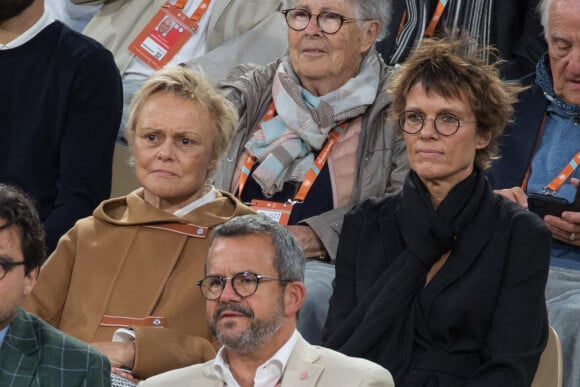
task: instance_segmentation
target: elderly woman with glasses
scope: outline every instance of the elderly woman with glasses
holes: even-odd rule
[[[389,20],[391,2],[387,0],[285,0],[282,12],[288,26],[289,54],[266,66],[242,66],[220,85],[237,107],[240,117],[228,153],[219,162],[214,183],[218,187],[231,192],[258,211],[269,215],[285,225],[298,240],[307,258],[305,282],[309,294],[299,316],[298,328],[308,341],[319,345],[334,276],[334,260],[343,218],[348,208],[366,198],[399,191],[408,169],[403,142],[386,118],[386,108],[389,102],[385,89],[390,72],[374,49],[374,42],[383,35]]]
[[[403,65],[391,84],[392,114],[407,145],[407,154],[411,168],[401,193],[363,202],[345,216],[337,255],[336,278],[324,333],[325,345],[350,355],[369,358],[393,372],[396,386],[530,386],[548,336],[548,325],[544,293],[550,254],[550,233],[540,218],[492,191],[483,172],[497,156],[497,138],[510,118],[518,86],[501,82],[496,66],[485,64],[476,53],[464,54],[468,41],[425,40]]]

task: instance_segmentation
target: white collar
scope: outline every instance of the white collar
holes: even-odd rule
[[[6,44],[0,44],[0,50],[5,50],[15,48],[23,45],[32,39],[37,35],[45,28],[55,20],[44,10],[43,14],[39,20],[27,30],[16,38]]]
[[[274,384],[279,385],[290,356],[299,337],[298,331],[295,329],[292,335],[276,353],[256,370],[254,382],[254,387],[272,387]],[[239,387],[239,383],[234,378],[232,374],[228,363],[224,356],[224,347],[222,346],[219,350],[213,363],[210,375],[222,382],[225,386],[232,387]]]
[[[201,197],[174,212],[174,216],[182,217],[188,214],[194,210],[216,199],[217,195],[217,190],[212,185],[209,192],[205,194]]]

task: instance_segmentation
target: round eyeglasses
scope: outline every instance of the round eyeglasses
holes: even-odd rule
[[[462,120],[456,115],[449,113],[440,113],[436,115],[434,119],[425,117],[419,113],[414,111],[404,111],[399,117],[399,125],[404,132],[408,134],[418,134],[423,128],[426,120],[433,120],[435,130],[440,134],[444,136],[450,136],[456,133],[459,129],[462,123],[473,123],[478,121],[466,121]]]
[[[21,265],[25,265],[25,261],[16,262],[0,261],[0,280],[2,280],[7,274],[9,272],[15,267]]]
[[[302,31],[306,29],[312,16],[316,16],[316,22],[321,31],[327,34],[334,34],[338,32],[344,23],[346,23],[358,20],[368,21],[374,19],[365,19],[349,18],[333,12],[322,12],[318,14],[313,14],[309,11],[305,9],[294,8],[280,11],[284,14],[288,27],[296,31]]]
[[[263,275],[257,274],[250,272],[240,272],[230,277],[226,277],[214,275],[207,276],[202,279],[197,281],[197,285],[198,285],[204,298],[211,301],[216,300],[221,296],[228,280],[231,280],[231,285],[235,293],[242,298],[246,298],[252,295],[257,291],[259,284],[263,281],[278,281],[284,285],[291,281]]]

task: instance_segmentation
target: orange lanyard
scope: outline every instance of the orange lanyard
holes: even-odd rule
[[[324,146],[315,160],[313,165],[309,170],[297,193],[294,198],[295,201],[302,202],[306,197],[308,193],[327,161],[339,138],[342,131],[341,125],[346,124],[346,120],[333,127]],[[244,155],[244,161],[240,175],[238,187],[238,199],[240,199],[244,188],[253,167],[257,159],[246,152]],[[274,101],[269,106],[267,111],[262,121],[263,122],[267,121],[274,117],[275,111]]]
[[[566,165],[558,175],[543,189],[543,193],[547,194],[552,195],[557,191],[571,175],[580,163],[580,152],[577,152],[574,156]]]
[[[201,2],[195,10],[191,17],[188,18],[184,16],[184,19],[187,19],[192,23],[188,25],[194,30],[197,31],[199,27],[199,22],[209,7],[211,0],[202,0]],[[181,11],[185,6],[188,0],[177,0],[174,7]],[[172,7],[171,3],[168,1],[164,7]]]
[[[431,37],[433,36],[438,23],[444,11],[449,0],[440,0],[431,19],[429,24],[426,29],[424,33],[424,37]],[[398,29],[398,35],[402,30],[407,20],[408,12],[405,10],[403,13]]]
[[[573,156],[573,157],[553,180],[543,188],[542,193],[549,195],[554,195],[571,175],[580,164],[580,151]],[[546,117],[546,113],[544,113],[540,127],[537,135],[533,153],[534,153],[539,143],[544,128]],[[525,191],[530,172],[531,172],[531,160],[526,170],[521,186],[521,188]]]
[[[439,0],[436,9],[428,26],[425,31],[424,36],[427,37],[431,37],[435,34],[435,30],[444,11],[448,2],[448,0]]]
[[[238,188],[238,199],[242,200],[241,199],[241,194],[249,177],[252,168],[255,162],[255,158],[246,152],[244,155],[245,160],[241,171]],[[261,122],[265,122],[271,119],[275,116],[275,105],[273,100],[269,105],[267,110]]]
[[[347,121],[344,121],[339,124],[334,126],[332,131],[330,132],[326,143],[315,160],[313,165],[309,170],[294,199],[296,201],[303,202],[312,186],[326,163],[342,131],[341,125]]]

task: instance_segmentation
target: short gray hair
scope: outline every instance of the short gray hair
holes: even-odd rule
[[[256,215],[246,215],[235,217],[223,224],[216,227],[211,234],[210,243],[210,249],[216,239],[222,237],[230,237],[250,235],[269,235],[274,246],[276,254],[274,261],[274,266],[280,279],[290,281],[304,281],[304,256],[301,248],[297,241],[287,229],[278,223],[263,215],[258,214]]]
[[[537,7],[537,11],[539,14],[541,23],[544,29],[544,35],[547,39],[548,38],[549,28],[549,13],[551,5],[553,2],[553,0],[541,0],[538,5]]]
[[[377,41],[381,40],[386,36],[387,26],[389,25],[391,18],[391,0],[349,0],[354,7],[356,16],[359,19],[363,19],[358,22],[359,28],[362,28],[365,19],[369,19],[378,20],[380,24],[380,31],[377,37]],[[289,9],[295,7],[296,0],[282,0],[283,5],[283,9]]]

